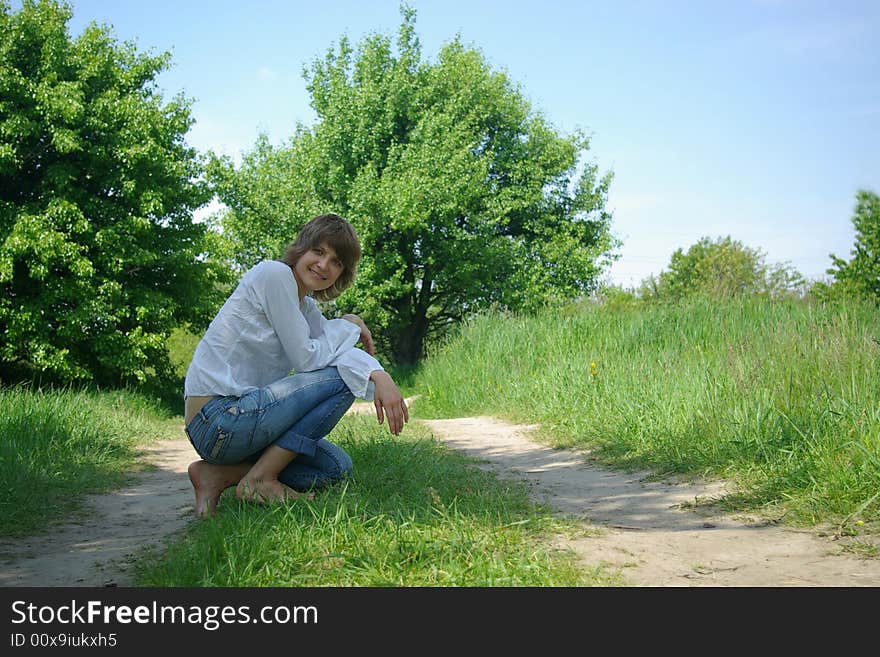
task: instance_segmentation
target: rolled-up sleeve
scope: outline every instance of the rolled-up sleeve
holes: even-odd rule
[[[341,377],[355,397],[369,401],[373,400],[375,384],[370,380],[370,376],[373,371],[385,371],[378,360],[360,348],[352,347],[339,354],[329,365],[336,366]],[[360,329],[352,323],[342,319],[326,320],[313,300],[307,298],[304,314],[313,335],[318,335],[335,330],[335,323],[342,322],[355,327],[359,339]]]
[[[336,366],[341,377],[355,397],[369,401],[373,401],[375,384],[370,379],[371,373],[376,370],[383,371],[385,370],[375,358],[359,348],[351,348],[334,361],[333,365]]]

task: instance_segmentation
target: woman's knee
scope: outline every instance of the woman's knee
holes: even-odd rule
[[[266,400],[265,406],[275,408],[281,407],[288,408],[292,404],[293,408],[304,409],[309,409],[332,399],[335,405],[348,409],[354,401],[354,397],[334,366],[320,370],[295,374],[270,384],[262,389]]]
[[[278,480],[296,490],[302,491],[318,489],[337,484],[352,475],[353,471],[352,459],[345,451],[332,443],[321,440],[313,456],[304,458],[299,456],[281,472]]]
[[[353,462],[349,454],[343,450],[339,450],[341,451],[340,466],[340,477],[343,478],[351,476],[353,473]]]
[[[353,472],[353,463],[349,454],[340,447],[326,440],[321,440],[319,444],[319,448],[324,454],[322,459],[325,472],[334,480],[339,480],[351,475]]]

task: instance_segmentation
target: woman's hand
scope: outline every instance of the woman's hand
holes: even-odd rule
[[[370,378],[375,383],[374,394],[374,405],[376,409],[378,422],[382,424],[384,417],[387,416],[389,432],[395,435],[399,435],[405,423],[409,421],[408,409],[405,401],[390,375],[383,371],[377,370],[371,373]]]
[[[361,329],[360,340],[365,351],[372,356],[375,350],[371,333],[364,322],[359,316],[352,314],[345,314],[341,318],[356,324]]]

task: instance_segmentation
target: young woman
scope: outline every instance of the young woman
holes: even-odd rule
[[[188,466],[199,516],[214,514],[222,490],[235,485],[238,499],[260,502],[280,501],[335,482],[352,473],[352,461],[346,452],[325,438],[357,397],[373,401],[380,424],[387,418],[389,432],[398,436],[408,419],[408,408],[397,386],[375,358],[371,332],[356,314],[327,321],[314,300],[333,300],[353,283],[361,251],[355,231],[347,221],[333,213],[315,217],[303,227],[280,261],[263,261],[248,271],[212,321],[196,349],[185,379],[185,430],[201,459]],[[360,340],[363,350],[354,346]]]

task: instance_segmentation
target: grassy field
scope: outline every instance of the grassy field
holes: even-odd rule
[[[590,448],[600,459],[621,467],[649,467],[657,472],[726,477],[741,484],[741,492],[725,501],[730,508],[766,511],[796,524],[832,523],[846,530],[877,531],[880,520],[880,314],[875,305],[820,306],[798,301],[785,302],[750,298],[732,301],[700,300],[674,306],[615,307],[610,305],[571,307],[528,318],[489,316],[477,318],[427,360],[419,375],[420,417],[463,416],[480,413],[542,425],[543,439],[554,445]]]
[[[557,535],[575,536],[584,531],[578,524],[554,518],[550,511],[531,504],[524,486],[499,480],[432,440],[426,429],[412,422],[402,437],[393,437],[370,416],[345,417],[332,434],[356,460],[356,476],[344,485],[323,492],[314,501],[271,507],[239,504],[228,490],[217,516],[195,524],[185,535],[174,539],[166,553],[143,553],[136,565],[138,586],[600,586],[619,583],[616,573],[577,565],[572,554],[553,547]],[[141,394],[122,392],[37,391],[25,388],[0,389],[0,434],[0,486],[3,490],[0,536],[15,537],[51,530],[52,522],[79,512],[85,495],[124,486],[130,474],[143,468],[138,447],[162,438],[181,438],[182,416],[169,413],[165,405]]]
[[[22,536],[42,529],[51,521],[67,517],[79,510],[85,495],[119,487],[129,480],[129,473],[140,468],[139,446],[159,439],[180,437],[181,418],[170,414],[158,403],[143,395],[126,391],[98,392],[63,390],[41,391],[23,387],[0,389],[0,514],[0,536]]]
[[[677,306],[572,306],[531,317],[492,315],[475,318],[416,370],[406,372],[405,394],[421,394],[413,415],[423,418],[490,414],[516,422],[541,424],[541,439],[555,445],[589,448],[598,459],[615,466],[729,479],[739,484],[739,491],[724,502],[730,509],[764,512],[798,525],[830,524],[849,534],[880,532],[880,314],[875,306],[819,306],[806,303],[745,299],[727,302],[695,301]],[[356,477],[309,500],[276,507],[241,506],[227,490],[218,516],[195,524],[160,554],[146,554],[137,565],[137,584],[144,586],[604,586],[618,583],[613,573],[576,564],[572,554],[553,548],[557,536],[585,531],[529,502],[525,487],[499,480],[433,440],[425,427],[413,421],[401,437],[392,437],[369,416],[345,417],[331,436],[353,455]],[[78,509],[84,494],[123,485],[127,472],[139,469],[138,446],[162,438],[180,438],[181,415],[146,396],[128,392],[37,391],[13,387],[0,391],[0,474],[2,478],[1,535],[14,536],[35,532]],[[180,339],[178,352],[191,352],[192,340]]]
[[[330,436],[350,453],[355,464],[355,476],[343,484],[321,492],[313,501],[299,500],[289,504],[265,507],[237,502],[230,488],[222,497],[219,515],[195,524],[186,536],[174,542],[167,552],[142,559],[137,568],[137,584],[143,586],[594,586],[618,584],[615,573],[577,567],[572,554],[553,549],[553,537],[585,531],[578,525],[554,518],[549,512],[530,503],[524,485],[500,481],[433,440],[425,428],[413,423],[400,437],[392,437],[373,417],[346,416]]]

